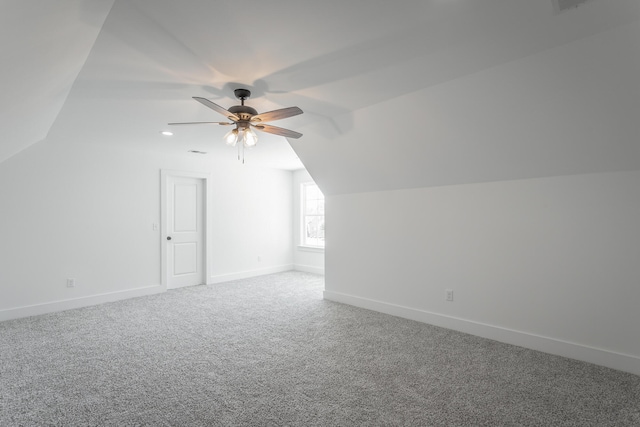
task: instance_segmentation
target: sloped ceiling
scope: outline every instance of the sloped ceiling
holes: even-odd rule
[[[66,0],[53,2],[46,0],[3,0],[0,9],[0,42],[3,65],[0,69],[0,86],[2,93],[0,100],[0,128],[2,135],[0,146],[0,162],[33,144],[45,139],[64,103],[95,41],[113,2],[106,0]]]
[[[248,103],[260,112],[297,104],[306,114],[274,123],[306,134],[296,141],[261,133],[259,145],[247,156],[247,161],[289,169],[298,168],[298,155],[327,195],[344,193],[631,169],[640,168],[640,83],[640,3],[636,0],[595,0],[573,10],[555,13],[552,0],[404,0],[389,2],[365,0],[308,2],[292,0],[227,2],[151,0],[115,0],[97,38],[71,36],[76,44],[51,36],[60,26],[11,26],[5,42],[18,61],[32,62],[30,39],[44,40],[76,62],[51,57],[48,68],[63,70],[54,80],[27,73],[4,74],[3,84],[13,97],[3,98],[3,130],[8,129],[10,137],[3,138],[2,151],[5,157],[51,133],[95,142],[136,145],[143,149],[182,153],[191,148],[235,161],[234,152],[219,141],[227,129],[217,126],[174,127],[174,138],[160,137],[168,122],[218,120],[217,115],[190,98],[202,95],[223,106],[236,105],[232,89],[245,86],[254,93]],[[11,12],[30,14],[45,23],[62,14],[69,29],[98,21],[104,2],[68,1],[69,9],[51,6],[26,10],[19,2],[9,2]],[[68,94],[61,110],[60,99],[38,98],[41,93],[60,92],[58,80],[65,81]],[[19,109],[12,106],[26,97]]]

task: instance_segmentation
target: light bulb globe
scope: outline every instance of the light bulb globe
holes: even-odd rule
[[[225,144],[230,145],[228,146],[234,147],[238,141],[238,129],[236,128],[237,129],[233,129],[226,134],[223,139],[224,139]]]
[[[257,135],[253,129],[249,128],[244,132],[244,137],[243,142],[245,146],[245,147],[250,148],[254,147],[257,143],[258,139]]]

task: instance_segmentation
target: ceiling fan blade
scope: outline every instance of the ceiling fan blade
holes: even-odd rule
[[[184,125],[203,124],[212,124],[227,125],[231,125],[235,123],[227,122],[180,122],[178,123],[168,123],[168,125]]]
[[[296,139],[302,137],[300,136],[304,135],[298,132],[286,129],[279,127],[268,125],[258,124],[253,126],[258,130],[274,134]]]
[[[239,117],[220,106],[205,98],[199,97],[192,97],[197,101],[219,113],[223,115],[233,121],[237,121],[241,119]]]
[[[289,107],[259,114],[252,117],[250,121],[265,122],[278,120],[298,115],[304,113],[301,109],[297,107]]]

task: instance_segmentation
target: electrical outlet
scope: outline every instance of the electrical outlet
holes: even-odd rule
[[[454,300],[453,290],[451,289],[446,289],[445,292],[445,299],[450,302]]]
[[[260,262],[261,262],[262,258],[261,255],[258,255],[257,257],[257,261]]]
[[[76,279],[74,278],[68,278],[67,281],[67,287],[70,288],[74,288],[76,284]]]

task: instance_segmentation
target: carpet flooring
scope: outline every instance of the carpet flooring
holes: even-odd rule
[[[581,426],[640,426],[640,377],[602,367],[542,353],[322,299],[323,277],[306,273],[288,272],[214,285],[185,288],[161,294],[0,323],[0,426]]]

